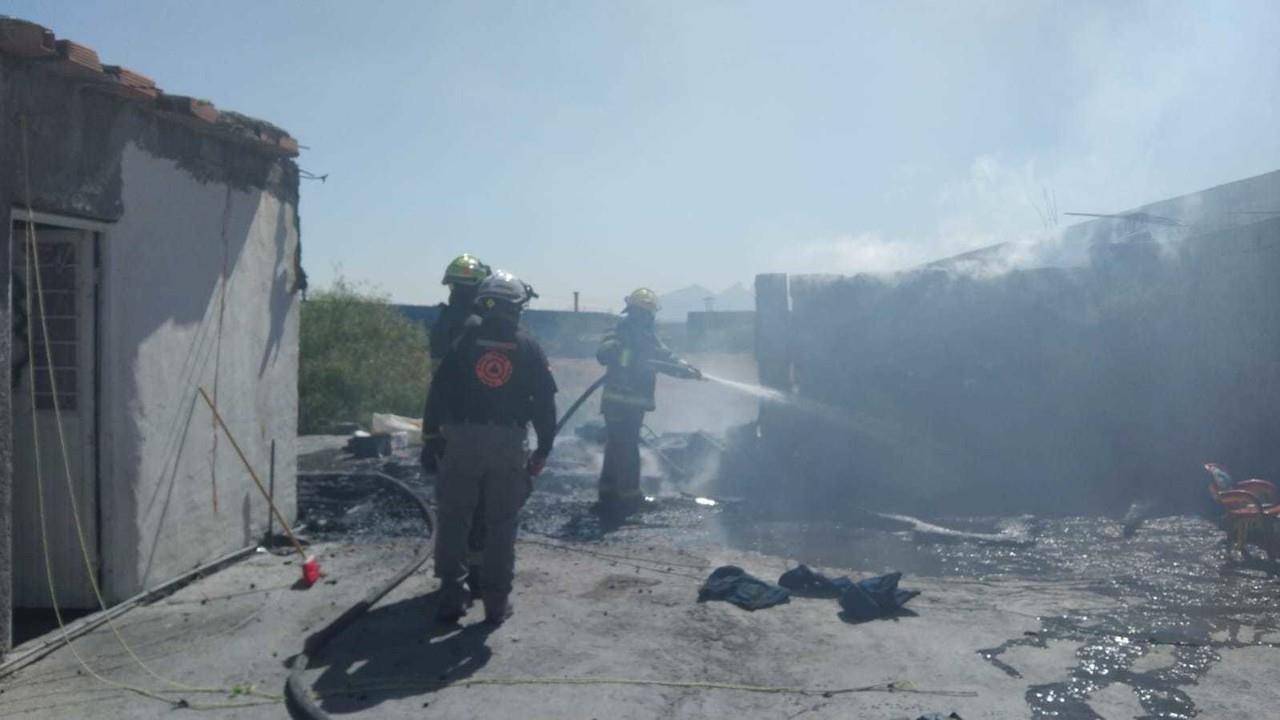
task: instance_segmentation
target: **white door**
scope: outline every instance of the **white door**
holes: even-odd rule
[[[99,577],[99,564],[95,434],[95,304],[94,233],[36,224],[37,251],[44,301],[43,324],[34,279],[27,274],[28,239],[26,222],[12,223],[14,335],[13,352],[17,377],[11,382],[13,427],[13,547],[14,551],[13,600],[14,607],[51,607],[37,492],[37,441],[44,500],[45,533],[58,607],[81,609],[97,607],[90,579]],[[27,361],[29,347],[35,351],[34,367]],[[61,434],[58,427],[55,402],[61,414]],[[51,351],[53,370],[51,379],[49,355]],[[79,531],[72,511],[79,515]],[[64,462],[63,443],[68,461]]]

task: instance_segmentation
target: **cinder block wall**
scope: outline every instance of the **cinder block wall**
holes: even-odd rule
[[[1280,218],[1191,237],[1171,247],[1135,242],[1101,246],[1085,266],[1069,269],[1019,270],[989,277],[931,268],[892,277],[791,277],[790,356],[798,393],[839,411],[825,415],[792,410],[773,437],[799,497],[921,511],[1122,512],[1132,499],[1154,499],[1185,507],[1200,502],[1207,482],[1201,463],[1221,461],[1243,476],[1280,477],[1280,329],[1273,315],[1280,297]]]
[[[593,356],[603,336],[618,322],[618,317],[607,313],[593,312],[578,312],[530,309],[524,312],[521,321],[525,328],[539,341],[551,357],[584,357]],[[428,306],[418,305],[396,305],[397,309],[406,317],[428,329],[433,325],[439,313],[439,305]]]

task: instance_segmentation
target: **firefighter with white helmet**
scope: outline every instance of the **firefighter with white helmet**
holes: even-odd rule
[[[424,420],[424,433],[437,434],[445,440],[436,486],[439,525],[435,548],[435,573],[441,583],[437,619],[446,623],[456,622],[466,613],[467,537],[477,506],[482,507],[485,524],[484,557],[481,572],[486,623],[499,624],[509,617],[518,513],[532,490],[532,477],[541,473],[553,444],[556,421],[555,394],[557,389],[545,354],[537,342],[518,327],[520,315],[533,290],[509,272],[493,272],[479,285],[475,304],[481,323],[468,326],[443,359],[429,393]],[[532,422],[538,443],[532,454],[527,451],[527,427]]]
[[[606,442],[603,466],[599,486],[599,510],[607,517],[620,520],[640,508],[643,502],[640,486],[640,435],[645,413],[655,409],[656,373],[662,373],[685,379],[701,379],[699,370],[676,356],[656,335],[656,315],[659,305],[656,293],[649,288],[639,288],[625,298],[624,317],[604,339],[597,352],[597,360],[607,368],[604,382],[602,408],[606,425]]]

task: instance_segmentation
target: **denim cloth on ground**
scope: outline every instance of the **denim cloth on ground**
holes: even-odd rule
[[[898,584],[901,578],[900,571],[884,575],[863,579],[853,584],[838,600],[843,611],[842,618],[855,623],[891,616],[897,612],[911,599],[920,594],[919,591],[911,591],[899,589]]]
[[[813,570],[806,565],[801,564],[797,567],[787,571],[778,580],[779,585],[791,591],[794,595],[802,597],[825,598],[837,599],[855,583],[846,576],[830,578],[819,572]]]
[[[713,571],[699,591],[698,601],[719,600],[730,602],[744,609],[753,611],[788,602],[790,593],[787,589],[768,583],[747,573],[742,568],[735,566],[722,566]]]

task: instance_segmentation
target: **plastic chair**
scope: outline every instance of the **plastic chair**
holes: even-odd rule
[[[1208,463],[1203,466],[1214,477],[1209,486],[1210,495],[1225,511],[1224,522],[1233,548],[1243,556],[1251,532],[1257,534],[1269,559],[1276,562],[1280,538],[1280,530],[1277,526],[1277,519],[1280,515],[1280,492],[1275,484],[1269,481],[1255,478],[1239,482],[1232,481],[1229,474],[1220,465]]]

